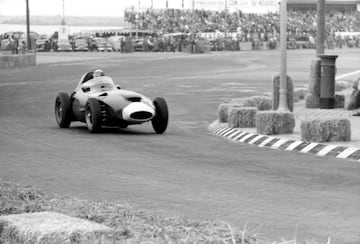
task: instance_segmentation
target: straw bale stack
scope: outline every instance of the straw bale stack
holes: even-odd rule
[[[220,123],[224,123],[228,122],[229,117],[229,113],[232,108],[251,107],[255,108],[260,111],[269,110],[271,110],[272,106],[272,101],[270,97],[265,95],[263,96],[255,96],[243,98],[235,98],[227,101],[219,105],[218,110],[218,115]]]
[[[272,108],[272,100],[269,96],[265,96],[266,95],[262,96],[252,96],[251,98],[255,100],[256,108],[260,111],[264,111],[273,109]]]
[[[345,96],[342,94],[335,94],[335,108],[344,108],[345,100]]]
[[[351,88],[351,82],[347,81],[343,81],[339,80],[340,81],[336,81],[335,84],[335,90],[336,92],[339,91],[345,90]]]
[[[358,80],[354,81],[352,85],[352,89],[349,89],[345,96],[344,108],[348,110],[352,110],[355,109],[360,108],[360,92],[359,87],[360,77]]]
[[[236,104],[239,106],[246,107],[255,107],[257,106],[256,99],[255,101],[254,97],[247,97],[243,98],[235,98],[230,100],[229,103]]]
[[[228,123],[229,127],[235,127],[244,128],[255,127],[255,122],[257,110],[255,107],[232,107],[229,113]]]
[[[293,93],[294,99],[294,101],[295,103],[301,100],[305,99],[306,93],[307,95],[308,89],[306,88],[295,88],[294,91],[294,95]]]
[[[319,108],[320,106],[320,97],[318,96],[316,96],[310,93],[311,94],[307,94],[305,98],[305,107],[308,108]]]
[[[288,134],[293,133],[293,132],[295,125],[295,121],[294,114],[290,112],[286,112],[266,111],[259,111],[256,115],[256,120],[255,124],[256,124],[257,133],[262,134],[268,135],[283,134]]]
[[[69,243],[85,244],[94,244],[96,243],[107,244],[114,243],[110,236],[112,231],[109,227],[92,222],[77,218],[70,217],[66,215],[54,212],[39,212],[37,213],[29,213],[0,216],[0,242],[5,244],[10,243],[44,244],[46,243],[57,244]]]
[[[218,108],[218,112],[219,122],[223,123],[227,123],[228,122],[229,112],[231,108],[236,107],[244,107],[240,104],[234,103],[221,103]]]
[[[267,110],[271,110],[272,108],[272,101],[270,97],[266,95],[261,95],[263,96],[251,96],[253,97],[238,98],[232,99],[228,102],[230,103],[234,103],[240,105],[244,107],[255,107],[259,110],[262,111]]]
[[[351,141],[351,122],[347,119],[342,119],[311,119],[305,120],[301,122],[301,134],[302,140],[307,141],[320,142],[343,141]]]

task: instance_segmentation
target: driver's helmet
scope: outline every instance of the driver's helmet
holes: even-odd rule
[[[105,76],[105,74],[103,70],[99,69],[98,69],[94,71],[93,76],[94,78],[102,76]]]

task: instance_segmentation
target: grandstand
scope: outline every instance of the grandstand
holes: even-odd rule
[[[335,10],[343,12],[354,11],[360,11],[360,0],[326,0],[326,6],[327,10]],[[288,0],[288,9],[295,10],[315,10],[317,7],[317,0]]]
[[[139,12],[143,12],[149,9],[170,9],[193,10],[222,11],[225,9],[231,13],[240,11],[244,13],[252,13],[261,14],[271,12],[277,12],[279,7],[279,0],[219,0],[170,0],[150,1],[138,1],[138,5],[130,5],[125,8],[127,11],[134,10]]]
[[[144,0],[135,5],[128,6],[125,8],[143,12],[150,8],[153,9],[178,9],[187,10],[191,9],[200,10],[221,11],[226,9],[229,13],[241,11],[243,13],[249,13],[262,14],[272,12],[279,12],[279,4],[280,0],[208,0],[164,0],[153,2],[155,1]],[[328,10],[335,10],[343,12],[354,11],[360,11],[360,0],[326,0],[326,6]],[[317,0],[287,0],[288,9],[295,10],[314,10],[317,6]]]

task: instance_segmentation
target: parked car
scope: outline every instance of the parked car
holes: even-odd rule
[[[107,52],[111,52],[112,50],[111,44],[109,44],[105,38],[97,37],[95,38],[93,38],[90,43],[90,51],[96,51]]]
[[[71,51],[73,50],[71,45],[69,41],[70,40],[63,39],[59,39],[57,42],[57,51]]]
[[[48,36],[46,35],[40,35],[36,41],[36,47],[37,51],[47,51],[47,44],[49,40]]]
[[[88,41],[84,38],[76,38],[74,42],[74,51],[87,51],[89,50],[87,42]]]
[[[143,51],[144,49],[144,44],[143,46],[144,39],[142,38],[138,38],[140,39],[135,39],[134,42],[134,51]]]

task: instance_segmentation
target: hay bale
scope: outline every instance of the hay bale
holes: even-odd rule
[[[233,104],[237,104],[238,106],[245,107],[256,107],[257,105],[256,100],[252,97],[247,97],[243,98],[235,98],[230,100],[229,103]]]
[[[240,104],[234,103],[223,103],[219,105],[218,110],[218,114],[219,122],[223,123],[227,123],[228,121],[229,112],[232,107],[244,107]]]
[[[273,106],[272,106],[274,110],[278,109],[279,105],[280,93],[280,75],[275,75],[273,78],[273,94],[272,98]],[[294,103],[293,88],[293,84],[292,80],[288,75],[287,78],[287,104],[290,111],[293,111]]]
[[[261,96],[255,96],[243,98],[238,98],[232,99],[228,102],[231,103],[232,103],[245,107],[255,107],[259,110],[261,111],[266,110],[271,110],[272,108],[272,101],[270,97],[265,95]]]
[[[293,133],[293,132],[295,125],[295,118],[293,113],[289,112],[264,111],[259,111],[256,115],[256,120],[255,124],[256,124],[257,133],[262,134],[269,135],[282,134],[286,134]]]
[[[295,103],[303,99],[305,99],[306,96],[308,92],[308,89],[306,88],[295,88],[294,91],[293,98]]]
[[[356,79],[352,84],[352,89],[348,89],[346,93],[344,93],[345,95],[344,109],[351,110],[355,109],[360,108],[360,92],[359,87],[360,77],[357,81]]]
[[[305,98],[305,107],[308,108],[320,108],[320,97],[318,96],[316,96],[312,94],[307,94]]]
[[[351,82],[347,81],[343,81],[339,80],[340,81],[336,81],[335,84],[335,91],[340,91],[345,90],[351,87]]]
[[[228,119],[228,123],[229,127],[233,127],[246,128],[255,127],[255,122],[257,110],[255,107],[232,107],[230,110]]]
[[[358,90],[354,90],[350,93],[347,93],[345,96],[344,108],[347,110],[351,110],[355,109],[360,108],[360,91]]]
[[[351,125],[349,119],[309,119],[309,120],[305,120],[301,122],[301,136],[302,140],[307,141],[320,142],[343,141],[351,141]]]
[[[345,96],[342,94],[335,94],[335,108],[344,108],[345,100]]]
[[[310,69],[309,84],[309,93],[314,96],[316,97],[320,97],[320,92],[321,68],[321,64],[320,66],[321,61],[320,59],[316,59],[311,61]]]
[[[77,218],[70,217],[66,215],[54,212],[40,212],[36,213],[31,213],[8,215],[0,217],[0,243],[24,243],[31,244],[50,243],[54,244],[71,243],[85,244],[86,243],[100,243],[104,244],[109,243],[114,243],[110,236],[111,236],[112,229],[103,225]]]
[[[271,110],[272,108],[272,101],[270,97],[265,95],[263,96],[252,96],[251,98],[255,100],[256,108],[260,111]]]
[[[358,79],[353,81],[351,87],[353,88],[351,89],[358,90],[359,90],[360,76]]]

